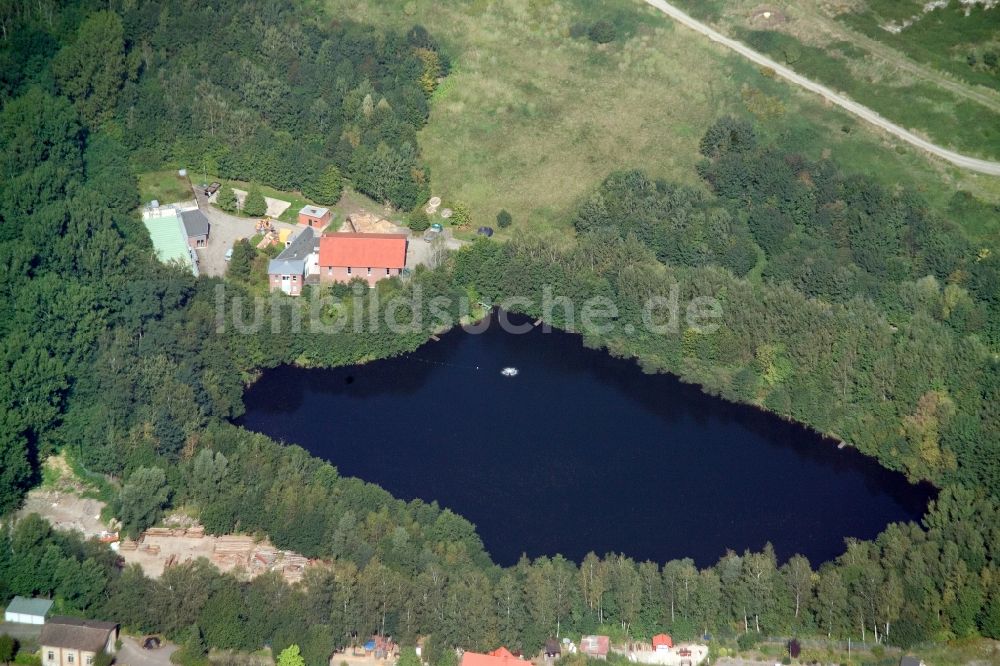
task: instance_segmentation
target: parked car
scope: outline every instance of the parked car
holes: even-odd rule
[[[232,261],[231,260],[233,255],[233,249],[231,246],[226,252],[224,257],[226,262]]]

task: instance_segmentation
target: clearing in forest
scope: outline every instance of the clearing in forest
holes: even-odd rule
[[[962,172],[890,138],[806,92],[777,80],[637,0],[513,0],[499,4],[484,1],[437,3],[430,0],[326,0],[331,14],[406,30],[416,23],[425,26],[451,56],[453,70],[433,96],[430,122],[420,135],[422,152],[431,168],[434,193],[469,206],[475,224],[489,224],[502,207],[514,214],[514,228],[565,228],[576,203],[613,169],[642,168],[655,177],[697,185],[698,141],[713,120],[724,113],[753,114],[761,131],[814,158],[827,153],[850,170],[876,174],[888,185],[915,185],[933,203],[943,208],[957,188],[988,201],[1000,200],[1000,179],[980,178]],[[586,29],[601,19],[615,26],[615,40],[600,45],[587,38]]]

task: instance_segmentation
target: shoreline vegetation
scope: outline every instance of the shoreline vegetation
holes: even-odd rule
[[[723,645],[747,650],[767,634],[851,637],[899,647],[1000,637],[1000,462],[1000,373],[994,351],[1000,338],[1000,256],[970,243],[955,224],[908,187],[885,187],[841,170],[812,139],[823,132],[798,118],[791,147],[758,135],[745,115],[723,116],[698,140],[702,125],[686,124],[686,158],[699,166],[673,182],[588,161],[588,174],[614,172],[600,184],[588,176],[572,189],[580,204],[553,210],[553,221],[569,210],[575,237],[525,230],[506,243],[477,240],[441,267],[378,283],[380,295],[409,297],[418,286],[429,296],[495,303],[507,295],[540,297],[547,284],[570,297],[604,296],[618,305],[621,321],[640,325],[642,302],[679,284],[682,298],[713,297],[723,302],[727,325],[713,335],[610,335],[607,349],[734,399],[761,405],[848,438],[887,467],[940,483],[942,489],[921,523],[893,524],[872,541],[848,541],[840,558],[816,568],[800,557],[779,566],[772,550],[722,553],[718,564],[699,570],[688,561],[638,562],[618,554],[590,555],[578,567],[558,555],[498,568],[469,522],[431,502],[404,502],[293,447],[242,430],[228,422],[243,411],[243,382],[257,370],[283,363],[342,365],[414,349],[430,332],[346,331],[330,339],[295,330],[291,321],[305,302],[287,299],[274,331],[217,333],[216,279],[199,278],[157,262],[135,212],[140,205],[136,172],[178,163],[288,190],[339,183],[334,167],[359,190],[407,209],[426,199],[431,178],[415,139],[427,121],[436,81],[450,72],[449,56],[427,30],[324,21],[296,1],[218,0],[216,6],[156,0],[107,10],[84,3],[18,2],[0,34],[0,275],[0,510],[6,515],[40,479],[39,458],[62,449],[118,490],[111,509],[134,535],[177,507],[189,509],[211,533],[265,532],[275,544],[331,563],[298,587],[264,575],[247,584],[202,562],[179,563],[154,582],[134,568],[120,570],[110,549],[31,518],[0,526],[0,594],[53,597],[56,612],[115,620],[131,631],[162,634],[182,644],[185,666],[207,665],[209,649],[249,651],[298,645],[307,666],[327,666],[330,653],[357,634],[388,633],[411,645],[421,635],[434,666],[454,666],[452,647],[537,649],[550,635],[605,632],[642,638],[666,628],[678,641],[710,630]],[[573,48],[605,76],[607,52],[581,38]],[[515,114],[540,128],[559,111],[526,104]],[[525,23],[534,5],[514,3],[500,26]],[[227,280],[228,298],[250,297],[252,284]],[[619,31],[645,23],[621,5]],[[596,18],[601,2],[572,5]],[[894,154],[874,158],[907,173]]]

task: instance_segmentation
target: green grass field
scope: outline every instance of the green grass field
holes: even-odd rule
[[[188,180],[177,175],[177,170],[171,169],[144,173],[139,175],[139,186],[141,198],[144,204],[155,199],[162,203],[173,203],[193,199],[194,195],[190,187]]]
[[[958,171],[869,128],[812,95],[767,77],[742,59],[679,26],[638,0],[513,0],[501,3],[472,0],[442,4],[426,0],[326,0],[330,14],[405,29],[420,22],[440,41],[453,60],[453,71],[433,97],[431,120],[420,136],[422,151],[431,168],[434,195],[468,204],[475,224],[490,224],[501,207],[514,214],[513,228],[565,229],[576,203],[613,169],[638,168],[671,181],[701,185],[695,171],[698,141],[713,119],[727,113],[748,113],[741,88],[759,89],[781,101],[783,114],[757,121],[764,134],[794,139],[803,152],[813,155],[831,154],[852,170],[874,174],[888,185],[913,185],[942,208],[959,187],[988,202],[1000,200],[1000,182]],[[605,46],[570,37],[570,26],[606,17],[619,27],[619,39]],[[992,235],[995,229],[969,229],[978,236]]]

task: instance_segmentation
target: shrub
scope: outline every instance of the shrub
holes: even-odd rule
[[[512,221],[512,216],[506,209],[502,209],[496,216],[496,221],[498,228],[502,229],[506,229],[511,225]]]
[[[422,205],[421,205],[413,209],[409,215],[408,224],[409,228],[415,232],[421,232],[426,230],[430,225],[429,217],[428,216]]]
[[[471,214],[467,206],[463,203],[455,203],[452,207],[453,213],[450,219],[452,225],[459,226],[465,226],[471,223]]]
[[[14,638],[7,634],[2,634],[0,637],[0,662],[7,663],[12,661],[17,651],[17,644]]]
[[[614,41],[616,37],[616,31],[614,26],[610,21],[604,20],[599,20],[591,25],[588,32],[589,39],[597,43],[604,44]]]
[[[267,206],[262,193],[257,185],[251,185],[245,200],[243,208],[244,214],[253,217],[263,216],[267,210]]]
[[[245,239],[241,239],[233,245],[233,253],[226,273],[232,278],[249,281],[253,262],[256,256],[256,251],[252,245]]]
[[[585,23],[579,22],[575,22],[570,26],[569,33],[570,37],[574,39],[579,39],[588,35],[589,27]]]
[[[737,639],[737,645],[740,651],[747,651],[753,648],[758,643],[758,635],[754,633],[743,633]]]
[[[21,651],[15,656],[14,663],[20,666],[41,666],[41,656],[38,654],[28,653]]]
[[[238,203],[236,195],[232,187],[226,187],[221,189],[218,195],[217,202],[218,207],[225,211],[233,213],[237,211]]]

